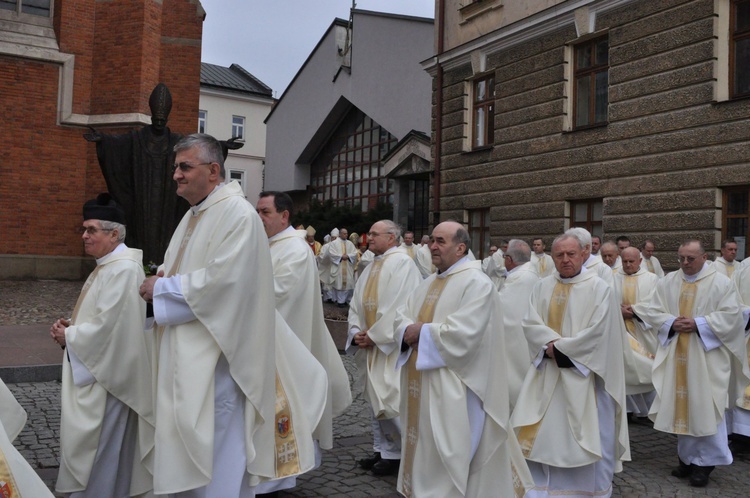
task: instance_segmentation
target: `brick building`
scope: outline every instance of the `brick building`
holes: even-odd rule
[[[475,239],[474,253],[480,256],[492,238],[544,238],[547,242],[570,226],[583,226],[608,238],[627,234],[636,244],[649,237],[656,242],[658,256],[671,268],[677,267],[674,255],[679,242],[688,237],[699,237],[708,248],[718,249],[721,239],[733,235],[739,242],[738,260],[749,255],[750,165],[750,1],[744,0],[580,0],[478,1],[438,0],[436,15],[436,56],[422,64],[434,78],[433,139],[438,190],[433,189],[434,219],[458,218],[466,223]]]
[[[81,207],[84,201],[107,189],[98,164],[94,145],[81,138],[88,125],[106,133],[118,134],[150,123],[148,99],[157,83],[164,82],[172,92],[173,104],[168,126],[176,133],[189,133],[195,131],[199,97],[202,24],[205,14],[199,0],[119,0],[113,3],[90,0],[14,0],[0,3],[0,101],[4,114],[0,143],[3,149],[3,159],[0,163],[0,278],[80,278],[87,266],[77,228],[81,221]]]

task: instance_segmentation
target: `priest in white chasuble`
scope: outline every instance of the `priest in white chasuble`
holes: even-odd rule
[[[613,277],[611,268],[602,261],[601,254],[601,250],[598,257],[591,254],[592,240],[591,234],[585,229],[581,227],[575,227],[566,230],[565,234],[573,236],[577,238],[584,248],[584,267],[588,270],[593,272],[611,286],[613,282]]]
[[[555,269],[554,263],[550,255],[545,253],[546,246],[542,238],[534,238],[532,242],[532,247],[531,262],[541,279],[554,273]]]
[[[336,233],[336,237],[333,237],[329,234],[325,235],[323,244],[316,258],[318,266],[318,271],[322,294],[323,298],[323,302],[335,302],[332,285],[331,272],[331,264],[329,256],[330,242],[338,237],[338,229],[336,228],[331,233]]]
[[[323,417],[314,434],[322,449],[331,449],[333,445],[332,419],[344,413],[352,400],[348,375],[329,331],[325,323],[319,289],[317,269],[314,257],[304,241],[305,232],[291,228],[289,221],[293,211],[293,202],[288,194],[280,192],[261,192],[256,208],[260,216],[269,240],[274,277],[274,290],[277,309],[292,330],[327,372],[328,388],[326,407]]]
[[[26,423],[27,414],[1,379],[0,380],[0,496],[9,497],[54,498],[52,494],[36,472],[12,444],[21,432]]]
[[[641,245],[640,250],[641,248],[642,265],[647,271],[654,274],[659,278],[663,278],[665,274],[658,258],[656,258],[653,254],[655,250],[655,245],[653,241],[646,239]]]
[[[706,486],[714,466],[731,464],[732,456],[728,448],[725,412],[732,403],[729,398],[733,371],[739,382],[747,380],[748,374],[743,321],[737,289],[727,277],[718,273],[713,265],[706,265],[706,253],[700,241],[690,240],[682,244],[678,250],[680,269],[660,280],[648,306],[637,305],[633,308],[638,317],[647,322],[658,331],[659,345],[656,354],[652,376],[657,396],[649,412],[655,429],[677,435],[679,464],[672,472],[675,477],[689,478],[692,486]]]
[[[147,278],[141,287],[141,296],[148,301],[153,300],[157,338],[156,420],[154,494],[170,494],[174,497],[241,498],[254,496],[253,487],[261,477],[275,478],[275,410],[276,394],[275,333],[277,329],[272,267],[267,238],[260,219],[237,182],[224,184],[223,154],[219,142],[209,135],[195,134],[183,138],[175,147],[176,161],[173,177],[177,184],[177,194],[185,198],[191,206],[172,237],[159,276]],[[282,422],[283,429],[293,429]]]
[[[395,368],[399,350],[399,343],[395,333],[394,323],[397,309],[422,280],[414,262],[398,244],[401,228],[391,220],[382,220],[373,224],[368,234],[369,249],[374,255],[373,262],[366,267],[356,285],[348,316],[349,334],[346,351],[355,355],[358,372],[357,382],[364,388],[364,398],[371,407],[374,455],[358,462],[359,466],[378,475],[396,474],[401,453],[401,429],[399,417],[400,387],[399,375]]]
[[[82,233],[85,253],[96,258],[97,266],[86,280],[70,319],[59,319],[52,326],[50,332],[54,340],[63,346],[60,437],[61,456],[56,491],[76,498],[105,496],[119,498],[145,493],[152,488],[151,477],[154,428],[154,410],[152,394],[151,335],[145,333],[146,304],[139,298],[139,287],[145,277],[142,264],[142,251],[129,248],[123,243],[126,233],[124,212],[108,193],[84,203]]]
[[[332,286],[332,294],[336,303],[341,307],[345,307],[350,302],[355,284],[355,276],[354,276],[358,252],[354,243],[348,240],[348,231],[345,227],[339,230],[339,237],[332,240],[328,249],[327,254],[330,265],[330,271]]]
[[[721,255],[712,263],[716,265],[716,271],[729,277],[732,278],[734,271],[741,266],[736,260],[737,252],[737,242],[733,239],[727,239],[722,241],[722,244],[720,250]]]
[[[743,383],[735,383],[734,389],[730,389],[730,404],[734,401],[732,408],[731,424],[727,425],[732,434],[728,437],[732,440],[729,446],[734,454],[750,452],[750,381]],[[742,264],[734,272],[732,278],[739,292],[742,305],[743,319],[745,331],[745,341],[748,354],[748,361],[750,361],[750,266]]]
[[[408,255],[410,257],[416,262],[417,252],[420,246],[418,244],[414,244],[414,232],[406,231],[403,235],[403,242],[400,246]]]
[[[500,292],[501,311],[503,320],[503,330],[508,360],[506,367],[507,380],[511,411],[512,411],[531,362],[528,346],[523,330],[522,321],[529,308],[529,299],[533,288],[540,278],[531,260],[531,252],[527,243],[517,239],[511,239],[504,256],[508,276]]]
[[[490,279],[481,271],[481,261],[470,261],[467,256],[470,241],[467,230],[457,222],[447,221],[434,228],[430,247],[438,272],[422,282],[398,311],[397,327],[402,353],[399,359],[401,378],[402,461],[397,486],[400,493],[408,497],[436,497],[455,496],[478,497],[521,497],[533,484],[516,438],[509,426],[509,403],[505,369],[508,359],[503,338],[500,297]]]
[[[583,266],[586,254],[582,243],[574,236],[567,233],[558,237],[552,244],[552,256],[558,272],[539,281],[532,291],[529,311],[522,323],[533,361],[523,385],[512,416],[512,423],[536,484],[527,497],[563,496],[611,496],[613,474],[622,470],[622,461],[629,460],[630,455],[625,405],[624,350],[627,345],[611,287]]]
[[[640,417],[646,417],[655,395],[651,378],[654,357],[657,349],[657,331],[637,317],[633,311],[633,305],[649,303],[659,277],[641,267],[640,251],[634,247],[626,247],[621,253],[622,266],[613,274],[615,299],[618,304],[630,347],[626,349],[626,384],[628,412]]]
[[[432,258],[429,246],[430,237],[426,234],[422,239],[420,246],[417,251],[417,255],[415,261],[422,277],[422,278],[426,278],[436,271],[432,262]]]

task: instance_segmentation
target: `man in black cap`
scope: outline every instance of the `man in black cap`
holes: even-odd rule
[[[152,482],[148,463],[153,446],[154,422],[151,381],[150,349],[144,329],[146,308],[137,291],[145,276],[142,265],[142,251],[128,248],[123,242],[126,234],[123,209],[106,192],[84,204],[81,230],[85,253],[96,258],[97,265],[85,283],[70,319],[59,319],[51,327],[51,337],[66,350],[63,359],[60,443],[61,447],[60,469],[56,486],[57,492],[76,498],[107,496],[117,498],[139,495],[151,490]]]

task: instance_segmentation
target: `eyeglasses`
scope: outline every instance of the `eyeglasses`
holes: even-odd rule
[[[178,168],[179,168],[181,172],[185,173],[198,166],[205,165],[209,165],[213,163],[211,162],[200,163],[196,165],[192,165],[186,162],[180,162],[182,163],[177,163],[173,164],[172,172],[174,173]]]
[[[82,226],[77,229],[78,233],[82,235],[84,233],[86,233],[91,236],[96,235],[99,231],[106,232],[110,232],[114,230],[115,229],[107,229],[101,228],[101,229],[94,226]]]
[[[686,263],[690,264],[696,261],[697,258],[696,257],[688,256],[683,256],[685,257],[678,256],[677,258],[679,263],[688,262]]]

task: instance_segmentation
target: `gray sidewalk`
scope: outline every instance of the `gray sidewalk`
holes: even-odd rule
[[[746,497],[750,492],[750,455],[739,458],[730,466],[717,468],[711,476],[709,486],[705,488],[690,488],[686,481],[668,475],[676,462],[676,437],[655,431],[648,425],[630,423],[632,461],[625,464],[623,472],[616,475],[614,496],[629,497],[690,497],[694,496],[729,497]],[[334,429],[335,441],[333,450],[324,452],[321,467],[299,478],[297,489],[279,493],[283,497],[396,497],[396,477],[378,478],[356,467],[356,460],[369,455],[371,451],[371,437],[368,411],[360,392],[356,391],[354,402],[345,415],[336,419]],[[51,487],[56,477],[59,454],[58,432],[59,428],[59,382],[47,382],[14,384],[8,385],[29,414],[29,422],[15,444]],[[351,378],[355,368],[352,360],[345,356],[344,361]]]

